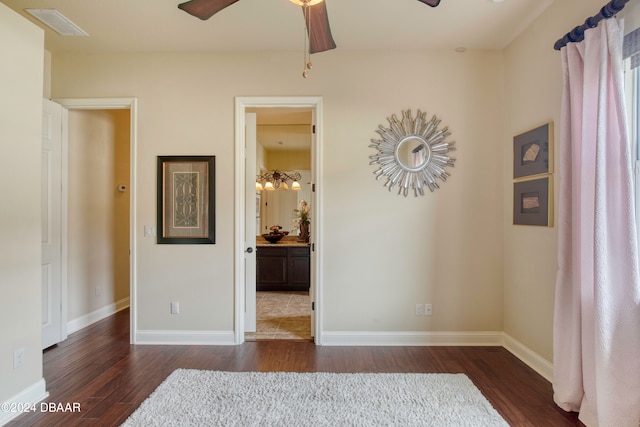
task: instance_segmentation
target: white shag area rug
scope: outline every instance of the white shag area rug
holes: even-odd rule
[[[488,427],[508,425],[465,374],[333,373],[237,372],[205,371],[177,369],[142,404],[122,426],[327,426],[421,426],[456,427],[469,426]]]

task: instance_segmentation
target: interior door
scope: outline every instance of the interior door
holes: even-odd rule
[[[316,248],[318,233],[318,220],[319,202],[315,188],[315,184],[317,181],[317,169],[312,166],[311,173],[301,172],[303,183],[308,181],[311,185],[305,187],[304,193],[300,194],[298,198],[307,197],[307,201],[311,203],[312,209],[316,209],[315,219],[312,217],[310,231],[310,282],[309,295],[313,310],[311,313],[311,323],[310,328],[311,332],[311,336],[316,344],[320,344],[316,331],[318,318],[317,293],[317,286],[316,282],[317,272],[317,267]],[[318,152],[317,136],[315,131],[316,125],[316,110],[312,109],[312,116],[311,151],[311,165],[316,165],[316,159]],[[306,192],[308,188],[309,193]]]
[[[256,222],[257,210],[256,205],[257,201],[255,184],[256,180],[256,113],[245,113],[245,219],[245,250],[244,254],[245,278],[245,317],[244,321],[245,327],[245,332],[256,332]]]
[[[62,201],[62,117],[64,108],[60,105],[51,101],[43,99],[42,153],[41,196],[42,220],[42,272],[41,276],[42,296],[42,349],[47,348],[63,340],[66,334],[63,323],[62,308],[62,237],[61,233]]]

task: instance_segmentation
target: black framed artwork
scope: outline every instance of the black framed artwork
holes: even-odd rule
[[[157,244],[215,244],[215,156],[157,156]]]
[[[513,139],[514,146],[513,151],[513,179],[553,172],[553,121],[541,126],[516,136]]]
[[[513,201],[513,225],[531,225],[553,227],[553,181],[552,176],[546,176],[536,179],[514,182]]]

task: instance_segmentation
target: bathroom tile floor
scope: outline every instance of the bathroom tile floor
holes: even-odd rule
[[[276,339],[295,340],[311,340],[311,315],[310,300],[308,292],[270,292],[258,291],[256,295],[256,313],[257,317],[256,332],[248,332],[244,335],[246,340],[272,340]]]

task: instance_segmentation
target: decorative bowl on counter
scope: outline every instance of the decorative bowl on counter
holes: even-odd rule
[[[262,237],[266,240],[271,243],[276,243],[282,239],[286,234],[284,233],[270,233],[268,234],[263,234]]]

